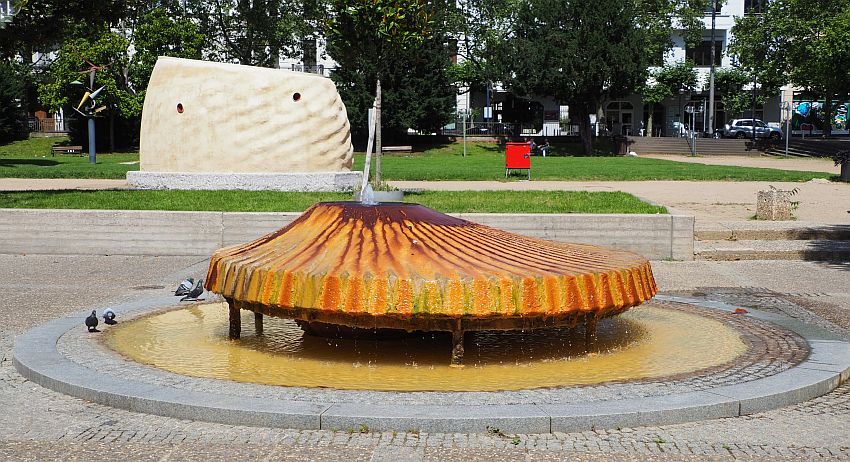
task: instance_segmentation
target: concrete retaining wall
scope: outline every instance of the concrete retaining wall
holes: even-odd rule
[[[188,255],[207,256],[220,247],[245,242],[287,225],[300,214],[296,213],[234,213],[210,212],[122,211],[33,209],[0,209],[0,254],[93,254],[116,255]],[[664,215],[560,214],[455,214],[461,218],[524,235],[557,241],[588,243],[633,251],[653,260],[692,260],[694,220],[691,216]]]

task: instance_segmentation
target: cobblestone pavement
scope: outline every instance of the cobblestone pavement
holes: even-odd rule
[[[846,383],[830,394],[798,405],[744,417],[655,427],[531,435],[504,434],[496,430],[486,434],[377,433],[362,429],[332,432],[257,428],[178,420],[120,410],[61,395],[24,380],[11,366],[11,351],[15,335],[51,319],[95,305],[129,299],[153,287],[172,286],[186,275],[202,276],[207,262],[187,257],[0,256],[0,287],[5,295],[0,304],[0,446],[1,460],[346,460],[355,461],[440,460],[684,460],[770,459],[775,460],[850,459],[850,384]],[[850,298],[847,267],[805,262],[656,262],[652,264],[661,290],[670,293],[683,293],[770,310],[778,310],[809,322],[822,324],[846,336]],[[810,307],[828,305],[829,320]]]

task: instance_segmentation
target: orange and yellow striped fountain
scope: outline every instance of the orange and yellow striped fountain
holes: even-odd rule
[[[443,214],[417,204],[393,203],[366,205],[356,202],[317,203],[288,226],[246,244],[220,249],[212,256],[205,288],[226,298],[230,311],[230,339],[238,339],[241,331],[240,308],[255,312],[256,328],[262,331],[262,314],[295,319],[308,333],[329,325],[358,329],[390,329],[453,332],[452,365],[463,364],[463,332],[473,330],[512,330],[585,324],[588,341],[595,333],[596,320],[621,313],[653,297],[657,290],[648,260],[634,253],[589,245],[552,242],[518,235]]]

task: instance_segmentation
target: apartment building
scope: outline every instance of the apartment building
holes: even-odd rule
[[[626,98],[603,102],[597,115],[591,117],[591,122],[596,124],[598,134],[649,135],[649,119],[652,114],[652,136],[680,136],[684,130],[695,130],[702,133],[709,133],[709,76],[711,65],[712,34],[714,39],[716,69],[733,66],[733,59],[727,53],[736,17],[752,14],[760,14],[767,0],[728,0],[715,11],[713,34],[711,11],[707,11],[703,19],[705,25],[701,42],[692,46],[687,45],[681,33],[672,37],[673,46],[663,57],[663,64],[671,64],[689,59],[695,63],[699,78],[695,88],[670,97],[656,105],[647,105],[640,94],[634,94]],[[544,136],[569,135],[575,131],[575,125],[569,122],[569,110],[549,97],[516,98],[497,85],[485,91],[469,91],[458,95],[458,111],[470,113],[475,126],[487,127],[491,124],[496,132],[503,123],[521,116],[531,121],[523,125],[523,134]],[[721,95],[716,93],[714,126],[716,132],[730,119],[737,117],[755,117],[774,124],[781,124],[788,115],[793,116],[794,133],[819,134],[820,128],[810,120],[817,118],[817,109],[823,105],[789,86],[774,94],[768,95],[764,104],[755,104],[755,111],[748,109],[742,114],[727,113],[723,105]],[[833,123],[835,134],[847,133],[846,123]],[[837,102],[837,111],[846,114],[848,105]]]

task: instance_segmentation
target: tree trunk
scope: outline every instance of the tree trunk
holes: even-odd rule
[[[574,112],[579,123],[579,133],[582,144],[584,154],[588,156],[592,155],[593,151],[593,138],[592,127],[590,121],[590,114],[586,103],[579,103],[577,104],[570,104],[569,106],[571,113]]]
[[[375,117],[376,121],[375,134],[375,165],[374,188],[376,190],[380,187],[381,179],[381,157],[382,153],[381,130],[381,87],[380,78],[378,78],[376,84],[376,104]]]
[[[652,137],[653,135],[653,119],[654,105],[649,107],[651,108],[650,109],[648,115],[647,123],[646,127],[645,136]]]
[[[115,117],[112,111],[110,111],[109,116],[109,138],[110,152],[113,153],[115,152],[115,136],[114,125]]]

